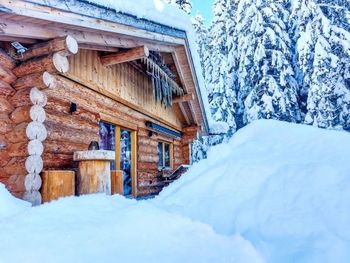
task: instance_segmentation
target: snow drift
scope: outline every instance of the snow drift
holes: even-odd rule
[[[23,210],[28,209],[31,205],[30,203],[14,198],[6,189],[4,185],[0,183],[0,220],[7,217],[10,217],[17,214],[18,213],[23,212]],[[1,231],[0,233],[0,239],[1,237]]]
[[[19,262],[73,262],[175,262],[247,262],[263,262],[251,244],[237,235],[228,236],[216,234],[210,226],[183,216],[178,213],[171,213],[157,207],[146,201],[129,200],[119,196],[108,196],[102,194],[67,198],[52,203],[33,208],[29,211],[24,210],[22,214],[16,217],[0,219],[0,263]]]
[[[350,164],[348,160],[350,153],[350,134],[338,131],[327,131],[312,127],[273,121],[258,121],[237,132],[229,142],[212,148],[207,159],[195,164],[185,176],[165,189],[156,199],[141,201],[129,200],[119,196],[94,195],[68,198],[30,209],[23,207],[22,212],[13,216],[0,216],[0,262],[40,262],[43,258],[47,262],[101,262],[113,260],[132,262],[336,262],[350,262],[350,231],[348,225],[350,221]],[[0,200],[5,199],[0,205],[8,207],[15,199],[7,199],[5,191],[0,191]]]
[[[182,180],[178,181],[162,192],[156,201],[162,207],[211,225],[219,234],[227,235],[238,233],[254,244],[257,249],[263,253],[268,262],[350,262],[350,230],[348,226],[350,219],[350,133],[324,130],[313,127],[274,121],[257,121],[236,133],[229,143],[212,148],[208,155],[208,159],[194,165]]]

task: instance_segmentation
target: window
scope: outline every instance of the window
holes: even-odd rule
[[[158,142],[158,168],[162,169],[163,168],[171,168],[172,166],[172,144],[164,142]]]

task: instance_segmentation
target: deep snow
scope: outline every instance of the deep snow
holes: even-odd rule
[[[308,126],[274,121],[257,121],[236,133],[228,143],[214,147],[209,152],[208,159],[195,164],[182,178],[168,187],[156,199],[140,201],[131,200],[118,196],[95,195],[67,198],[34,208],[16,206],[15,215],[0,216],[0,262],[44,262],[88,262],[121,261],[134,262],[307,262],[350,262],[350,231],[348,225],[350,221],[350,134],[338,131],[328,131]],[[8,198],[0,205],[8,207],[14,202],[22,202]],[[0,200],[7,194],[0,190]],[[17,209],[23,210],[19,215]]]

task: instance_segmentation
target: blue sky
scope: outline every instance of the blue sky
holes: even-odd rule
[[[212,18],[212,7],[214,0],[192,0],[194,15],[198,9],[204,18],[205,18],[206,24],[209,24]]]

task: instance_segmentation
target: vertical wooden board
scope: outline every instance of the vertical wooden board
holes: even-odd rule
[[[59,199],[61,197],[63,197],[75,195],[75,171],[44,171],[42,174],[42,189],[41,187],[42,201],[43,203],[48,202]]]
[[[132,195],[135,197],[137,197],[137,132],[135,131],[133,131],[131,136],[131,143],[132,151],[131,149],[132,159]]]
[[[181,118],[178,116],[179,112],[175,112],[171,107],[166,109],[154,100],[152,84],[148,76],[140,72],[131,65],[126,63],[105,67],[100,62],[99,55],[101,54],[97,51],[80,49],[77,55],[70,57],[70,64],[71,68],[69,74],[76,81],[90,85],[95,85],[111,94],[139,107],[142,108],[156,116],[181,128],[183,123]]]
[[[124,195],[123,182],[123,172],[119,170],[114,170],[116,171],[111,171],[111,189],[112,195],[117,194]]]

